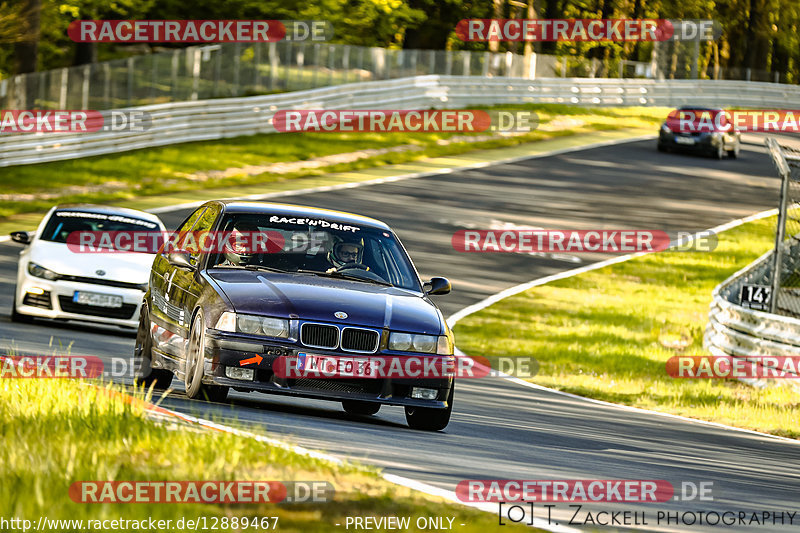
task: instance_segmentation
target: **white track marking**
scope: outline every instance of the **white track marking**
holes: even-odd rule
[[[753,435],[788,442],[795,444],[800,444],[800,440],[783,437],[709,421],[701,420],[668,413],[608,402],[585,397],[535,384],[497,371],[497,376],[522,386],[537,390],[544,391],[594,404],[618,408],[629,411],[656,415],[660,416]],[[447,320],[449,326],[453,327],[458,321],[503,299],[520,293],[534,287],[594,270],[642,256],[645,252],[625,255],[545,277],[509,288],[453,314]],[[776,215],[778,209],[772,209],[734,220],[695,234],[697,235],[709,232],[719,233],[752,221]],[[458,355],[467,355],[462,352],[456,348]]]

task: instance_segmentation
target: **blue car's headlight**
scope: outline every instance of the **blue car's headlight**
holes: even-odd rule
[[[220,317],[215,325],[215,329],[223,331],[235,332],[283,338],[288,338],[289,330],[289,325],[288,320],[284,319],[269,317],[265,317],[253,315],[239,314],[232,312],[224,312]]]
[[[62,277],[58,274],[33,262],[29,262],[27,266],[27,270],[29,274],[35,277],[41,278],[53,281],[61,278]]]
[[[445,336],[414,334],[398,332],[392,332],[389,337],[388,348],[391,350],[422,353],[434,353],[448,355],[453,354],[452,343],[449,337]]]

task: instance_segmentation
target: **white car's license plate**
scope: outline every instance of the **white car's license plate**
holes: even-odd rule
[[[695,143],[695,139],[690,137],[681,137],[677,136],[679,137],[675,137],[675,142],[679,144],[690,145],[694,145]]]
[[[99,293],[80,291],[75,291],[73,298],[73,302],[80,304],[99,307],[116,308],[122,307],[123,303],[123,300],[121,296],[111,295]]]
[[[302,372],[306,372],[312,374],[321,374],[321,377],[353,377],[368,378],[377,377],[377,366],[367,358],[360,357],[338,356],[327,356],[303,353],[298,353],[298,360],[297,369]]]

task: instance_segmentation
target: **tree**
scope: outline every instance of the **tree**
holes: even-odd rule
[[[24,0],[13,4],[6,2],[0,2],[0,43],[13,43],[14,71],[18,73],[25,73],[37,71],[38,45],[39,41],[41,0]],[[3,69],[0,65],[0,74]]]

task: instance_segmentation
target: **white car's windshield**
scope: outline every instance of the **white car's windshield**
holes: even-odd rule
[[[154,222],[127,216],[115,214],[95,213],[72,210],[54,211],[40,236],[41,240],[60,243],[66,243],[70,234],[74,232],[156,232],[160,231],[159,225]]]

